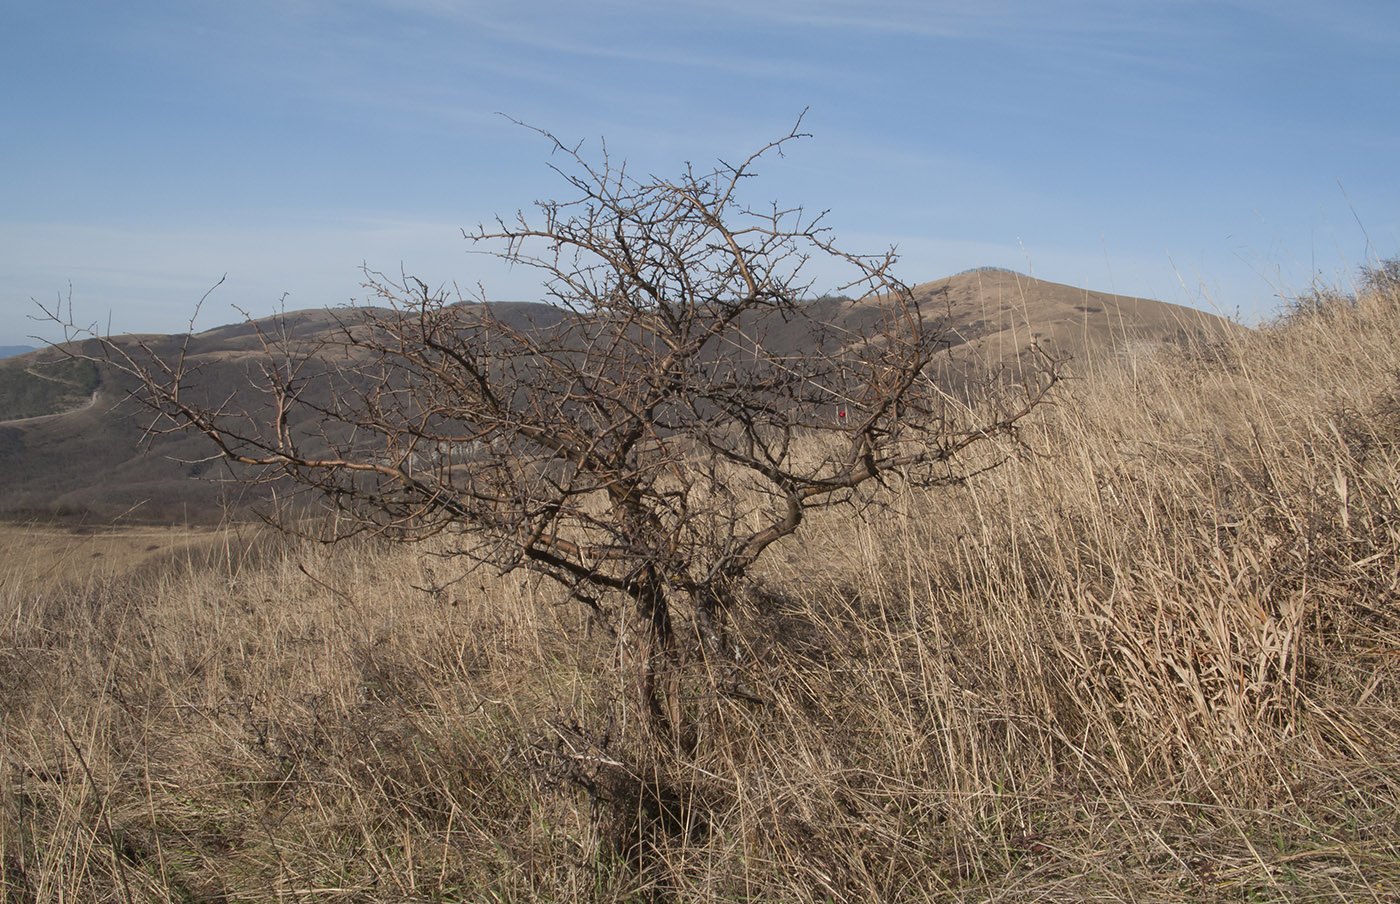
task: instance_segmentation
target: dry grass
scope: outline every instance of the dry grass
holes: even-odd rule
[[[735,634],[748,639],[730,675],[688,674],[697,752],[647,760],[649,789],[613,780],[634,766],[613,641],[529,579],[473,574],[443,589],[451,565],[413,550],[264,542],[249,556],[232,539],[216,554],[64,586],[0,582],[0,901],[559,901],[1394,900],[1400,885],[1400,350],[1400,295],[1390,291],[1315,307],[1229,347],[1137,357],[1083,376],[1024,438],[1033,451],[959,489],[856,512],[829,511],[773,559],[753,607],[733,615]]]
[[[0,588],[0,593],[51,591],[127,577],[144,572],[165,570],[178,563],[187,567],[207,564],[211,559],[242,555],[254,542],[258,529],[248,524],[227,530],[204,527],[184,527],[149,525],[99,526],[72,524],[65,526],[42,522],[0,522]]]

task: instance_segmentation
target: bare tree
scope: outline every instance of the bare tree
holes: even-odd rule
[[[550,306],[463,302],[414,279],[369,274],[376,306],[342,309],[335,339],[309,344],[288,327],[265,330],[255,385],[262,398],[200,396],[187,355],[157,358],[130,344],[106,342],[108,359],[141,382],[141,398],[166,421],[155,429],[199,430],[225,458],[252,468],[251,479],[287,478],[324,495],[350,516],[341,524],[407,539],[450,531],[461,554],[506,570],[525,568],[547,576],[628,632],[638,698],[657,726],[677,726],[677,695],[661,678],[679,653],[673,618],[684,612],[696,625],[694,653],[720,654],[724,611],[764,550],[800,528],[809,510],[850,499],[863,484],[891,479],[928,485],[956,480],[953,458],[979,440],[1012,430],[1043,398],[1056,376],[1048,367],[1015,396],[972,417],[939,387],[934,367],[946,344],[939,311],[922,311],[911,290],[892,275],[893,251],[866,257],[838,250],[819,216],[794,208],[748,206],[742,196],[757,163],[802,136],[796,128],[740,162],[701,172],[687,166],[678,178],[634,177],[604,152],[595,162],[546,133],[572,195],[465,234],[509,263],[540,270]],[[849,277],[819,299],[807,264],[816,257],[844,268]]]

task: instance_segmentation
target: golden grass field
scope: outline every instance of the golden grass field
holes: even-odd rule
[[[1022,436],[1025,446],[1005,465],[952,490],[894,495],[867,509],[827,511],[768,559],[754,607],[734,614],[732,629],[748,641],[735,664],[737,693],[721,694],[698,667],[686,676],[686,701],[701,732],[694,754],[658,757],[631,813],[601,792],[608,763],[627,768],[628,719],[614,642],[532,577],[458,572],[424,547],[317,546],[243,527],[213,534],[147,530],[78,536],[30,525],[0,532],[0,902],[702,901],[1397,901],[1400,882],[1400,284],[1373,279],[1354,303],[1335,296],[1298,307],[1274,325],[1206,349],[1143,352],[1078,375]]]
[[[215,550],[226,551],[229,544],[241,545],[240,532],[221,529],[150,525],[93,527],[31,522],[0,522],[0,562],[4,563],[0,578],[8,591],[39,593],[128,577],[146,570],[162,570],[177,562],[199,561],[203,565]],[[243,526],[241,533],[246,536],[258,531],[251,526]]]

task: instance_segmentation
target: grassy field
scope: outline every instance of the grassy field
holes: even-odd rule
[[[730,626],[748,642],[723,677],[690,664],[685,701],[701,734],[693,754],[659,754],[637,766],[614,640],[533,578],[460,573],[422,547],[320,546],[254,533],[72,538],[29,528],[6,531],[0,597],[0,901],[1021,901],[1395,901],[1400,889],[1400,284],[1379,273],[1355,299],[1326,295],[1298,304],[1275,325],[1214,348],[1139,354],[1081,374],[1022,437],[1025,446],[1004,466],[951,491],[893,496],[868,509],[829,512],[769,561],[753,603]],[[93,559],[127,561],[125,568],[92,571]]]
[[[236,548],[239,555],[255,536],[261,536],[260,529],[250,525],[237,529],[148,525],[94,526],[79,523],[27,522],[0,522],[0,585],[7,593],[40,595],[96,584],[117,583],[143,573],[168,572],[172,567],[203,568],[215,557],[228,558]]]

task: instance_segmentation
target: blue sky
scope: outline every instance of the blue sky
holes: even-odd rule
[[[1400,4],[1390,0],[1154,0],[923,0],[621,0],[511,3],[464,0],[127,0],[6,0],[0,21],[0,345],[56,336],[29,316],[70,291],[78,319],[118,331],[182,331],[204,290],[228,275],[200,316],[199,329],[278,308],[325,307],[364,297],[360,267],[413,274],[430,284],[484,285],[491,298],[539,298],[534,276],[468,253],[460,229],[563,193],[545,142],[499,113],[627,158],[631,169],[672,175],[683,165],[739,157],[787,131],[805,107],[808,139],[762,166],[752,196],[827,210],[837,238],[856,251],[899,246],[903,279],[918,283],[977,266],[1004,266],[1060,282],[1202,306],[1251,319],[1269,314],[1281,293],[1348,278],[1361,263],[1400,254]]]

